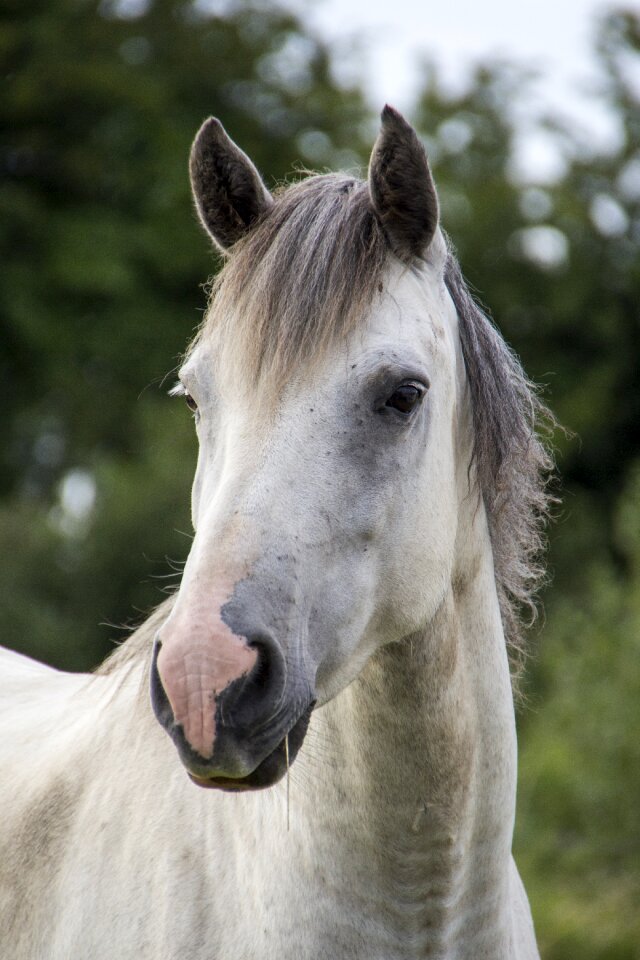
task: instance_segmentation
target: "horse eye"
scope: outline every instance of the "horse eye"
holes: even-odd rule
[[[184,396],[185,401],[188,407],[191,411],[195,413],[198,409],[198,405],[194,399],[189,393],[185,391]]]
[[[403,384],[397,388],[385,403],[385,407],[394,409],[404,414],[410,413],[422,398],[425,392],[424,388],[420,387],[415,384]]]

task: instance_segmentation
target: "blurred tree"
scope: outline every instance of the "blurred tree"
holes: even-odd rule
[[[626,558],[627,574],[622,578],[604,554],[589,557],[584,591],[552,594],[534,694],[535,712],[528,715],[521,740],[518,829],[516,854],[528,886],[545,960],[638,960],[640,956],[640,814],[637,799],[640,794],[640,529],[640,463],[638,459],[618,500],[613,523],[619,552]]]

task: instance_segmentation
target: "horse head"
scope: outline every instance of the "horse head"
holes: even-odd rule
[[[179,388],[195,415],[200,450],[191,503],[195,535],[175,604],[156,640],[152,670],[152,700],[157,717],[170,734],[190,775],[197,783],[231,790],[266,787],[280,778],[302,744],[312,710],[345,689],[379,647],[412,635],[435,616],[458,566],[472,563],[471,548],[461,533],[460,511],[468,491],[471,435],[456,311],[445,282],[447,247],[440,229],[437,195],[424,150],[412,127],[393,109],[385,107],[366,182],[342,175],[312,176],[272,197],[249,158],[232,142],[216,119],[207,120],[194,140],[190,168],[196,208],[204,227],[228,259],[215,283],[207,316],[181,370]]]

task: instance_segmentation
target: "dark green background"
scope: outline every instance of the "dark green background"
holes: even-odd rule
[[[190,140],[205,115],[217,114],[272,184],[292,171],[294,163],[321,169],[365,165],[377,126],[359,88],[346,89],[334,80],[331,51],[292,15],[266,3],[230,3],[224,18],[209,17],[187,0],[152,0],[131,4],[77,0],[5,0],[0,7],[0,321],[2,332],[0,355],[0,641],[62,667],[87,670],[106,655],[120,626],[138,620],[160,600],[166,585],[176,582],[190,543],[188,502],[195,450],[188,411],[165,396],[180,353],[199,322],[206,298],[201,286],[215,267],[211,252],[194,219],[185,169]],[[534,631],[525,707],[520,710],[521,771],[516,851],[531,898],[545,960],[630,960],[640,956],[640,104],[630,78],[640,69],[640,16],[618,8],[594,24],[594,46],[603,70],[603,95],[624,136],[605,155],[552,119],[548,126],[566,162],[558,181],[535,192],[512,177],[516,106],[527,93],[527,76],[508,62],[479,66],[463,95],[448,94],[433,66],[426,65],[411,118],[426,139],[441,194],[444,220],[469,278],[572,437],[556,436],[564,503],[551,535],[552,586],[546,591],[544,629]],[[540,231],[566,247],[566,256],[547,264],[530,255]],[[70,511],[68,494],[95,485],[95,507],[82,517]]]

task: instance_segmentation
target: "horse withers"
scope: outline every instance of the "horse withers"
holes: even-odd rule
[[[188,351],[176,389],[194,412],[200,449],[191,502],[195,535],[179,590],[92,676],[59,673],[7,651],[1,654],[0,955],[13,960],[378,960],[531,960],[538,957],[529,906],[511,854],[516,784],[516,744],[509,651],[519,651],[520,611],[533,603],[550,462],[535,430],[545,413],[512,353],[471,298],[440,228],[437,195],[423,148],[408,122],[387,106],[366,182],[344,175],[310,176],[271,196],[253,165],[214,118],[202,125],[191,151],[191,178],[198,215],[227,260],[214,284],[205,322]]]

